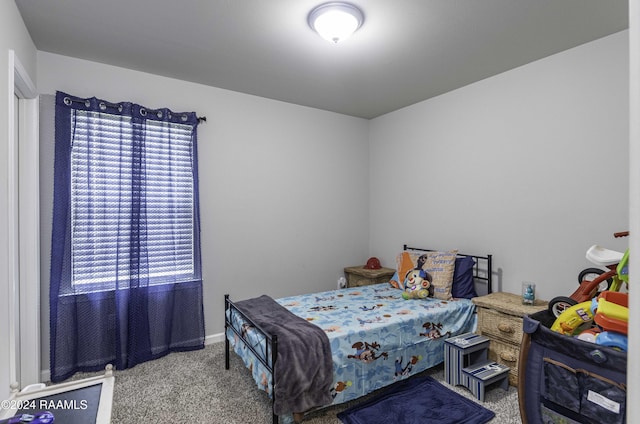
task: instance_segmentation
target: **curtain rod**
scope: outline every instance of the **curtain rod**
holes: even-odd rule
[[[72,98],[68,96],[64,98],[64,103],[69,106],[73,102],[82,103],[88,108],[91,104],[91,99]],[[104,101],[100,101],[99,105],[100,109],[105,109],[108,107],[115,108],[122,112],[122,105],[118,104],[111,103]],[[201,116],[197,118],[198,123],[208,122],[206,116]],[[145,116],[147,111],[145,108],[141,108],[141,114],[144,109],[144,114]],[[157,112],[157,110],[147,110],[150,112]]]

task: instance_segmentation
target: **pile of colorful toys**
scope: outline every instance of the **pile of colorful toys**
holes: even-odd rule
[[[586,341],[627,351],[628,339],[628,293],[609,291],[604,291],[590,301],[583,302],[566,309],[556,320],[550,329],[566,335],[575,336]]]

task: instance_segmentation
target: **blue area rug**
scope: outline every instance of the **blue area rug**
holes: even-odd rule
[[[434,424],[484,424],[493,418],[495,414],[477,403],[464,397],[441,384],[430,376],[424,376],[409,379],[395,384],[381,394],[375,396],[363,403],[347,409],[336,415],[344,424],[419,424],[425,423]]]

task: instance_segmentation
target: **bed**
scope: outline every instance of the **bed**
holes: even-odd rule
[[[434,297],[404,300],[401,291],[388,282],[372,285],[273,299],[267,296],[234,302],[225,294],[225,368],[229,369],[230,350],[234,350],[250,370],[258,387],[268,393],[273,403],[273,423],[278,423],[278,416],[293,413],[297,422],[312,403],[304,403],[303,409],[296,410],[287,400],[303,392],[323,396],[322,400],[314,399],[319,407],[350,401],[444,362],[444,339],[475,330],[477,326],[475,307],[468,294],[465,298],[439,299]],[[463,275],[473,285],[484,285],[484,292],[492,292],[492,256],[467,255],[453,251],[456,267],[464,261],[470,265]],[[283,322],[290,318],[297,324],[309,326],[323,335],[294,333],[284,342],[283,336],[289,334],[288,324]],[[434,250],[409,247],[405,245],[402,254],[409,252],[415,257],[439,254]],[[299,347],[291,348],[287,345],[303,339],[309,351],[293,355]],[[300,368],[308,375],[297,376],[298,380],[291,380],[287,373]],[[315,340],[316,336],[325,338],[327,345],[306,343]],[[310,381],[323,375],[321,382]],[[396,273],[390,282],[398,278]]]

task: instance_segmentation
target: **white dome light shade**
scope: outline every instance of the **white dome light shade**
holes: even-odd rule
[[[361,11],[351,4],[339,2],[330,2],[319,6],[312,10],[308,18],[309,25],[321,36],[325,39],[334,43],[338,43],[347,38],[363,24],[364,17]]]

